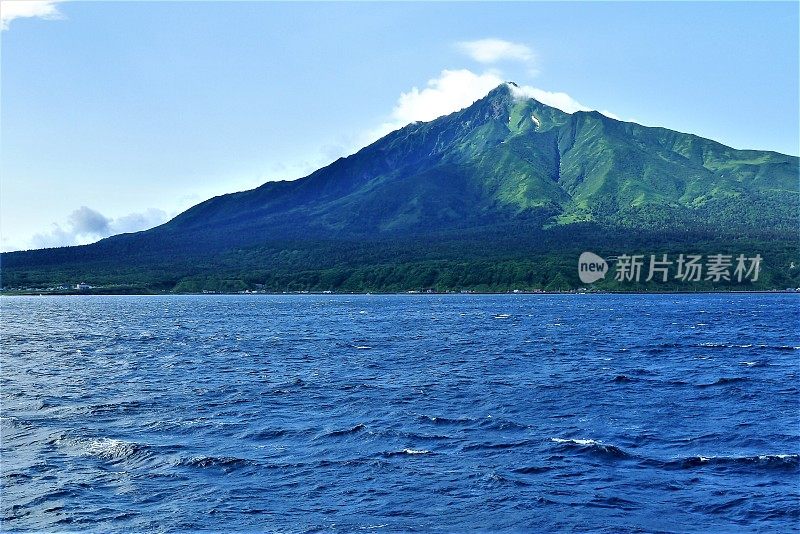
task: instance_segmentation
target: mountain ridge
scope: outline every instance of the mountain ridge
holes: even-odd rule
[[[772,247],[796,233],[798,200],[798,158],[770,151],[738,150],[695,135],[613,119],[595,111],[567,113],[530,98],[520,98],[514,86],[505,83],[466,108],[428,122],[411,123],[384,136],[360,150],[294,181],[269,182],[250,190],[214,197],[190,208],[163,225],[147,231],[110,237],[90,246],[2,254],[4,287],[26,277],[42,280],[86,271],[113,279],[102,266],[122,262],[149,272],[155,267],[176,272],[162,287],[179,287],[182,279],[238,265],[242,273],[282,268],[298,272],[313,264],[332,269],[362,263],[358,255],[375,256],[375,262],[386,264],[417,240],[429,240],[434,251],[420,251],[419,261],[466,258],[470,248],[487,248],[486,258],[518,258],[537,252],[536,240],[546,241],[554,235],[575,234],[546,253],[553,255],[572,254],[573,245],[604,244],[585,237],[596,232],[610,236],[610,243],[630,243],[647,234],[649,242],[671,247],[688,235],[722,245],[747,239]],[[319,251],[354,242],[358,254],[326,263],[307,259],[314,255],[314,242]],[[287,250],[311,248],[304,261],[284,262]],[[511,234],[524,246],[513,243],[498,247]],[[788,281],[794,275],[787,271],[777,278]],[[437,256],[435,250],[461,251]],[[200,260],[203,268],[185,265]],[[560,269],[561,277],[569,281],[570,274]]]
[[[775,160],[769,164],[792,166],[791,157],[775,152],[737,150],[692,134],[684,134],[661,128],[644,126],[619,121],[596,112],[579,112],[568,114],[532,99],[520,101],[513,97],[507,85],[503,84],[469,107],[429,122],[413,123],[391,133],[346,158],[341,158],[301,179],[290,182],[269,182],[251,191],[233,194],[243,196],[251,195],[260,210],[264,208],[262,192],[272,196],[275,201],[287,192],[305,192],[312,185],[319,200],[341,199],[349,193],[348,184],[354,189],[365,184],[369,180],[351,181],[341,179],[340,167],[358,165],[366,158],[374,165],[364,171],[369,177],[394,171],[394,160],[381,167],[373,164],[387,143],[396,153],[408,136],[422,137],[425,142],[416,144],[414,151],[399,151],[407,170],[423,157],[430,167],[430,159],[447,152],[455,161],[446,162],[456,166],[464,160],[457,157],[465,152],[485,150],[500,126],[498,122],[514,122],[512,130],[500,134],[512,133],[511,139],[504,139],[501,143],[516,143],[526,140],[525,134],[534,124],[520,108],[540,111],[542,126],[534,127],[539,136],[545,136],[556,128],[569,123],[567,132],[561,132],[558,139],[539,140],[538,144],[519,147],[538,157],[529,158],[527,164],[544,167],[556,161],[557,182],[563,181],[566,187],[555,187],[547,180],[548,172],[528,173],[529,183],[512,183],[504,175],[505,184],[493,183],[491,175],[500,176],[504,161],[492,161],[492,169],[481,169],[488,178],[486,185],[497,187],[498,200],[523,209],[547,206],[551,200],[575,201],[579,206],[567,206],[567,216],[586,203],[584,198],[591,195],[591,185],[600,190],[602,183],[585,185],[587,160],[585,150],[579,162],[566,162],[572,166],[563,168],[565,155],[579,139],[582,130],[597,128],[611,129],[620,128],[631,130],[628,134],[641,135],[641,128],[668,137],[677,137],[671,144],[683,143],[686,160],[693,164],[696,172],[705,171],[703,178],[717,178],[706,165],[714,163],[714,151],[764,157],[765,153]],[[428,129],[444,119],[462,126],[461,132],[451,128],[438,132],[433,144],[426,139]],[[612,161],[603,161],[603,156],[608,157],[609,151],[601,151],[596,155],[595,166],[612,166],[622,158],[627,165],[636,158],[618,156]],[[221,196],[191,208],[170,222],[182,223],[193,210],[226,197]],[[473,137],[468,144],[448,142],[443,136],[454,135],[457,141],[462,141],[462,131]],[[634,205],[643,199],[628,195],[625,199]],[[558,151],[550,150],[541,141],[555,143]],[[639,184],[639,197],[649,192]],[[512,151],[500,158],[517,157]],[[784,173],[787,181],[792,179],[789,173]],[[697,201],[699,195],[693,195],[690,200]],[[789,185],[777,190],[791,190]],[[697,147],[701,142],[711,146]],[[297,200],[311,200],[307,196]]]

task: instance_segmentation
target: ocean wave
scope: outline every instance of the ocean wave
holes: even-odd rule
[[[424,449],[405,448],[397,451],[392,451],[384,452],[382,456],[391,457],[408,455],[412,456],[432,454],[430,450]]]
[[[42,399],[40,399],[35,408],[38,412],[39,411],[51,408],[58,407],[58,404],[54,402],[48,400]]]
[[[414,455],[429,454],[430,452],[429,450],[423,449],[413,449],[407,448],[400,451],[404,454],[410,455]]]
[[[486,442],[463,445],[462,451],[468,451],[478,450],[509,449],[527,446],[534,442],[531,441],[533,440],[526,439],[512,442]]]
[[[482,428],[505,431],[514,430],[525,430],[529,428],[529,425],[516,422],[516,421],[488,416],[480,420],[479,425]]]
[[[496,472],[492,472],[487,475],[486,479],[491,483],[502,485],[523,486],[529,486],[532,484],[530,482],[512,477],[506,476],[500,473]]]
[[[692,385],[688,382],[683,380],[669,380],[665,382],[666,385],[671,386],[680,387]]]
[[[180,459],[175,462],[175,466],[184,467],[211,468],[213,467],[230,468],[243,467],[255,463],[254,461],[236,457],[228,456],[207,456],[199,455]]]
[[[638,375],[649,375],[654,376],[660,374],[656,371],[651,369],[643,368],[636,368],[631,370],[632,373]]]
[[[800,350],[800,346],[788,345],[764,344],[717,342],[708,341],[710,342],[690,343],[664,343],[641,345],[634,346],[634,348],[653,353],[660,353],[678,349],[738,349],[761,350],[779,350],[783,351]]]
[[[552,442],[559,444],[560,447],[568,449],[574,449],[582,453],[586,453],[604,457],[620,459],[629,458],[633,456],[618,446],[591,439],[575,439],[551,438]]]
[[[566,443],[580,445],[584,446],[595,445],[599,445],[601,442],[591,439],[575,439],[555,438],[551,438],[551,442],[562,443]]]
[[[691,456],[667,461],[663,463],[663,467],[684,469],[700,467],[752,467],[764,469],[770,469],[796,471],[800,468],[800,454],[767,454],[765,455],[725,456]]]
[[[633,382],[637,380],[638,379],[622,374],[616,376],[610,381],[617,383],[622,383]]]
[[[31,421],[14,416],[0,415],[0,426],[5,427],[17,429],[27,429],[34,425]]]
[[[788,351],[795,350],[800,350],[800,346],[786,345],[773,345],[761,344],[757,345],[749,344],[721,343],[715,342],[704,342],[695,346],[705,348],[714,348],[729,349],[736,348],[766,350],[784,350]]]
[[[603,508],[607,508],[616,510],[633,511],[641,507],[638,503],[620,497],[614,496],[605,497],[601,496],[597,496],[586,504],[588,507]]]
[[[703,342],[696,345],[696,347],[709,348],[742,348],[737,345],[725,343],[707,342]]]
[[[330,431],[323,434],[318,438],[338,437],[353,434],[361,431],[366,428],[362,422],[350,428]]]
[[[257,441],[261,441],[279,438],[292,434],[296,434],[297,432],[284,429],[261,429],[245,434],[243,438]]]
[[[563,447],[569,447],[584,453],[619,459],[638,459],[642,465],[663,469],[688,469],[705,467],[718,468],[750,468],[788,471],[795,472],[800,471],[800,454],[773,454],[732,456],[700,455],[677,458],[664,461],[650,458],[645,458],[628,452],[617,446],[590,439],[573,439],[551,438],[551,441]],[[532,472],[537,472],[535,467]]]
[[[146,407],[146,404],[142,402],[134,400],[135,401],[124,401],[117,403],[102,403],[89,406],[88,411],[90,415],[98,415],[116,413],[123,413],[134,412]]]
[[[433,416],[419,414],[418,416],[420,420],[429,422],[438,425],[449,425],[458,426],[473,423],[477,420],[474,418],[465,417],[447,418],[449,417]]]
[[[750,379],[746,377],[721,377],[715,381],[710,383],[699,384],[697,387],[703,388],[717,386],[733,384],[750,381]]]
[[[65,445],[76,450],[83,456],[90,456],[114,463],[131,459],[135,457],[141,458],[149,455],[148,446],[118,439],[104,437],[98,438],[72,438],[60,437],[53,442],[57,445]]]
[[[526,466],[513,469],[513,472],[521,474],[537,474],[546,472],[551,471],[555,467],[547,466]]]
[[[367,383],[355,383],[353,384],[343,384],[337,388],[343,391],[368,390],[373,390],[379,388],[376,385]]]

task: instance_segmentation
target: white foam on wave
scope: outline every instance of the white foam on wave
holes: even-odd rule
[[[429,450],[421,449],[411,449],[407,448],[401,451],[405,454],[414,455],[427,454],[431,452]]]
[[[763,454],[765,455],[749,456],[745,455],[741,456],[736,455],[730,456],[722,456],[712,455],[707,457],[705,456],[697,456],[696,458],[703,463],[711,461],[727,462],[750,461],[754,461],[756,460],[761,461],[788,460],[798,459],[800,455],[796,454]]]
[[[602,442],[591,439],[571,439],[555,438],[551,438],[551,441],[558,443],[571,443],[584,446],[593,445],[598,445],[602,443]]]
[[[139,448],[135,443],[129,442],[123,440],[103,437],[105,438],[92,438],[78,439],[73,441],[73,445],[84,455],[97,457],[106,460],[120,460],[129,458],[135,454]]]
[[[511,317],[511,315],[509,314],[498,314],[493,317],[496,319],[506,319]]]

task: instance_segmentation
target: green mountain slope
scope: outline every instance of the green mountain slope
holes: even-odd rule
[[[725,206],[733,199],[746,203],[766,200],[776,204],[773,223],[794,227],[794,221],[782,217],[798,204],[798,158],[769,152],[736,150],[697,136],[617,121],[595,112],[580,112],[570,115],[532,100],[518,100],[505,84],[469,108],[428,123],[412,124],[391,134],[349,158],[344,158],[298,182],[269,183],[255,190],[210,200],[184,213],[169,224],[177,229],[228,224],[249,226],[258,221],[270,221],[270,226],[302,223],[316,232],[387,232],[476,223],[534,216],[541,210],[554,214],[551,225],[575,221],[626,222],[622,216],[647,206],[664,209],[692,219],[692,211]],[[742,213],[742,220],[721,221],[725,224],[753,225],[772,213]]]
[[[592,247],[618,253],[626,247],[650,247],[653,253],[685,246],[715,249],[770,251],[773,259],[765,285],[795,285],[797,274],[789,265],[797,259],[798,158],[772,152],[737,150],[693,135],[614,120],[594,111],[568,114],[531,99],[520,98],[514,84],[503,84],[469,107],[427,123],[414,123],[393,132],[348,158],[342,158],[298,181],[267,183],[257,189],[213,198],[184,212],[166,224],[148,231],[109,238],[89,246],[3,254],[3,287],[75,281],[79,278],[169,290],[220,289],[219,279],[232,280],[231,288],[255,287],[317,289],[415,289],[419,286],[500,288],[502,284],[541,287],[577,284],[572,261],[576,251]],[[482,261],[491,267],[509,261],[516,265],[514,274],[453,278],[455,270],[481,272]],[[433,279],[405,276],[417,266],[435,264]],[[321,274],[339,271],[340,280],[323,278]],[[403,273],[384,271],[403,264]],[[352,276],[364,278],[353,286]],[[281,282],[268,282],[280,274]]]

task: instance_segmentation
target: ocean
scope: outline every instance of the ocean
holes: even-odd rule
[[[12,297],[0,299],[2,322],[1,530],[360,532],[800,532],[800,331],[798,320],[800,294],[564,295],[268,295]]]

